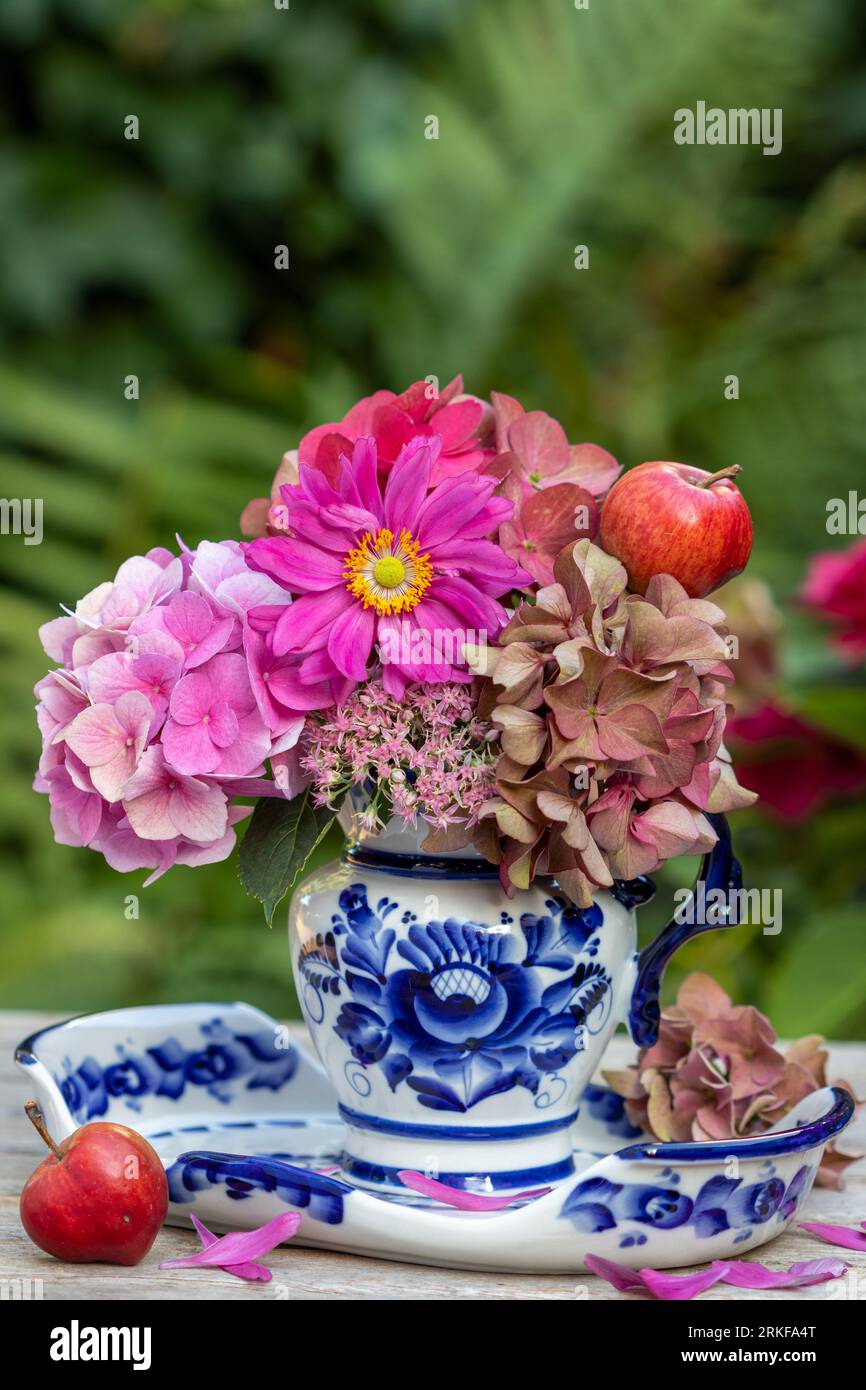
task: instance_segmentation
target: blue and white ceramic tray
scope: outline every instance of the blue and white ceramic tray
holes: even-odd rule
[[[374,1191],[376,1174],[366,1174],[364,1187],[333,1168],[340,1163],[343,1129],[332,1087],[319,1066],[270,1017],[245,1004],[189,1004],[130,1009],[86,1016],[43,1030],[21,1044],[15,1055],[58,1140],[90,1120],[111,1120],[134,1127],[149,1139],[167,1166],[172,1201],[168,1221],[184,1225],[191,1210],[213,1229],[255,1228],[290,1207],[302,1213],[298,1244],[417,1263],[503,1272],[578,1271],[589,1253],[632,1266],[674,1267],[738,1255],[774,1239],[802,1210],[825,1146],[851,1119],[854,1104],[847,1092],[828,1087],[809,1096],[778,1128],[760,1137],[714,1143],[647,1142],[629,1125],[618,1098],[600,1086],[587,1089],[574,1130],[575,1170],[544,1195],[492,1213],[453,1210],[408,1191],[403,1195]]]

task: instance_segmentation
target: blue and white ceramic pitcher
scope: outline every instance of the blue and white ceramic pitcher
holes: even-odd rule
[[[709,889],[723,889],[726,904],[707,922],[672,921],[642,953],[636,951],[636,908],[653,896],[653,883],[647,877],[597,892],[590,908],[578,909],[547,880],[507,898],[494,868],[478,856],[428,856],[419,848],[427,828],[412,833],[396,820],[376,835],[362,830],[356,815],[341,858],[315,871],[296,890],[290,912],[290,940],[296,987],[315,1048],[336,1088],[347,1129],[343,1169],[356,1185],[401,1191],[397,1172],[411,1168],[469,1190],[510,1192],[557,1182],[573,1171],[571,1128],[584,1092],[619,1021],[627,1021],[636,1044],[647,1045],[656,1037],[662,971],[678,946],[710,927],[733,925],[741,878],[724,818],[710,817],[719,838],[698,875]]]

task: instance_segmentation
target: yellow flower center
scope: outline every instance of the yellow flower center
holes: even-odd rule
[[[376,562],[373,571],[374,580],[383,588],[392,589],[400,585],[405,576],[405,567],[402,561],[396,555],[385,555]]]
[[[403,529],[397,539],[389,529],[381,528],[375,534],[367,532],[358,545],[347,554],[343,573],[350,593],[361,600],[365,608],[372,606],[382,615],[408,612],[415,608],[432,581],[433,572],[428,555],[418,555],[419,547],[409,531]]]

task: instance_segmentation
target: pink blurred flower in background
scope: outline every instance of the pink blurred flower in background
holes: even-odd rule
[[[849,665],[861,665],[866,658],[866,539],[857,541],[843,552],[823,552],[812,556],[806,578],[800,593],[801,602],[837,628],[836,645],[842,658]]]
[[[786,821],[797,822],[805,820],[834,796],[859,794],[866,788],[866,758],[856,750],[775,703],[769,703],[751,713],[732,717],[727,724],[727,736],[736,755],[739,782],[758,795],[760,805]]]

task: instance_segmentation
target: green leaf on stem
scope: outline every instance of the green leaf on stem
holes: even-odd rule
[[[271,926],[276,908],[295,883],[313,852],[327,833],[335,819],[333,811],[313,806],[311,791],[307,789],[291,800],[276,798],[261,798],[257,804],[239,850],[238,863],[239,876],[244,889],[262,903],[267,924]]]

